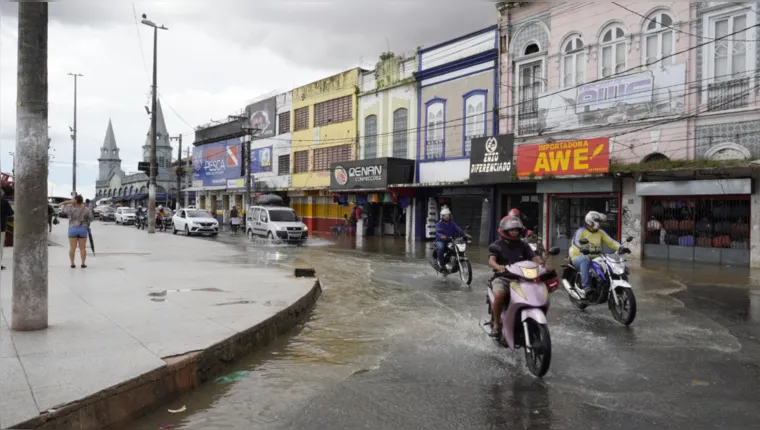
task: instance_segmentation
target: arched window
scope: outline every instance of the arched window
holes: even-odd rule
[[[408,124],[408,110],[405,108],[400,108],[394,111],[393,122],[393,156],[397,158],[407,158]]]
[[[372,159],[377,158],[377,115],[370,115],[365,117],[364,130],[364,140],[365,144],[364,153],[364,159]]]
[[[624,71],[627,66],[627,59],[625,35],[625,31],[618,25],[613,24],[606,29],[602,34],[601,43],[601,77],[608,77]]]
[[[585,77],[586,59],[583,42],[579,36],[573,36],[567,40],[562,49],[562,77],[563,75],[562,87],[568,87],[578,85],[585,82]]]
[[[442,99],[435,99],[428,102],[426,108],[426,127],[425,150],[425,159],[429,160],[442,159],[443,155],[445,139],[445,101]]]
[[[475,90],[464,95],[464,116],[466,119],[465,124],[463,150],[463,155],[467,156],[470,155],[471,145],[472,139],[486,136],[487,113],[486,115],[487,91],[483,90]]]
[[[644,25],[645,51],[645,65],[650,65],[658,63],[667,64],[672,64],[675,58],[671,56],[675,51],[675,42],[674,31],[672,28],[673,20],[669,14],[659,11],[649,16]],[[662,58],[666,58],[659,62]]]
[[[533,43],[526,45],[523,55],[526,56],[538,53],[540,52],[540,48],[538,44],[534,43]]]

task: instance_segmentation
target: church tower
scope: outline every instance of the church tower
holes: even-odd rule
[[[162,172],[167,171],[171,167],[172,151],[169,135],[162,110],[160,100],[157,100],[156,115],[157,163],[160,177]],[[151,140],[151,126],[149,126],[143,150],[143,161],[150,162]]]
[[[99,174],[98,181],[104,181],[108,180],[113,170],[120,171],[121,167],[121,160],[119,154],[119,149],[116,144],[115,137],[111,120],[109,119],[108,127],[104,141],[99,159]]]

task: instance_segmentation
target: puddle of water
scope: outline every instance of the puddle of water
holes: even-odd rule
[[[228,292],[217,288],[202,288],[198,289],[188,289],[166,290],[159,292],[148,293],[148,296],[155,297],[166,297],[169,293],[190,292],[200,291],[207,292]]]

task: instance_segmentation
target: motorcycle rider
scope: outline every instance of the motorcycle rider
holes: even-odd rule
[[[622,248],[622,245],[610,237],[605,231],[600,228],[602,222],[606,221],[606,215],[600,213],[595,211],[589,211],[584,219],[585,225],[577,230],[573,238],[569,252],[569,256],[574,266],[581,273],[582,285],[583,291],[581,293],[584,297],[591,289],[589,272],[591,260],[590,256],[583,254],[580,250],[585,247],[578,242],[582,239],[586,239],[590,242],[586,246],[593,250],[601,250],[602,243],[616,252]]]
[[[506,266],[512,265],[522,261],[532,261],[538,264],[544,264],[543,260],[534,253],[528,244],[520,239],[524,230],[524,226],[520,218],[508,215],[501,220],[498,231],[501,238],[492,244],[502,249],[499,254],[489,253],[489,267],[498,272],[506,272]],[[491,282],[494,298],[492,305],[492,336],[496,337],[500,336],[501,328],[501,315],[503,307],[508,305],[508,296],[507,291],[510,287],[510,281],[501,277],[495,277]]]
[[[439,269],[442,271],[446,270],[445,265],[446,243],[451,239],[454,234],[464,234],[467,239],[471,238],[470,234],[465,234],[464,232],[455,222],[451,221],[451,212],[448,207],[444,206],[440,212],[441,220],[436,225],[436,236],[435,247],[437,254],[437,258]]]

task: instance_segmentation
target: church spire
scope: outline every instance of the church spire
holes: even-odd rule
[[[164,147],[166,146],[171,147],[169,138],[170,138],[165,121],[161,105],[160,100],[156,100],[156,127],[157,143],[157,147]],[[149,122],[149,125],[145,142],[145,147],[150,147],[151,130],[151,126]]]
[[[109,121],[106,133],[101,151],[101,156],[99,160],[106,160],[121,161],[119,155],[119,149],[117,145],[111,119]]]

